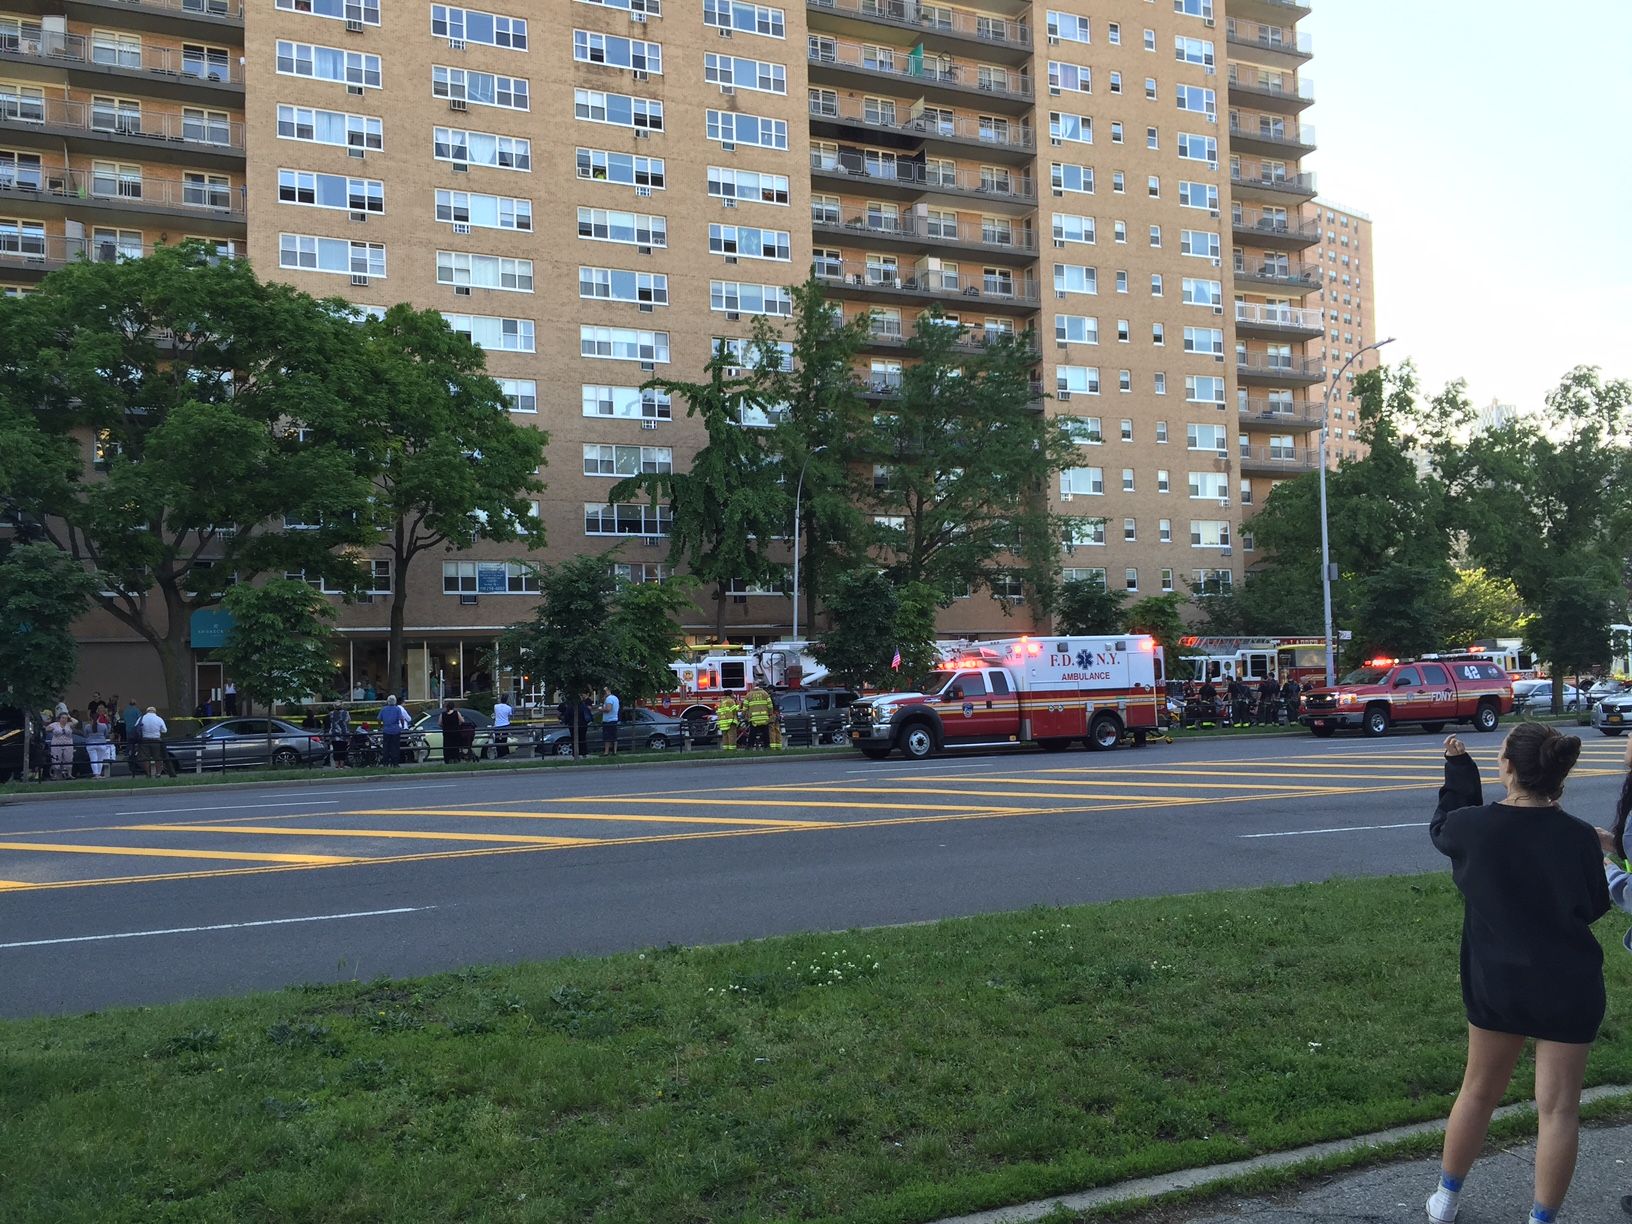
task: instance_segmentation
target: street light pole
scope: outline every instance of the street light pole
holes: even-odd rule
[[[1331,413],[1338,383],[1351,364],[1364,353],[1377,350],[1395,339],[1391,337],[1363,347],[1352,354],[1334,374],[1328,387],[1319,439],[1319,488],[1324,629],[1325,683],[1328,688],[1335,686],[1334,647],[1331,571],[1329,544],[1327,487],[1328,436]]]
[[[793,609],[792,618],[793,622],[792,641],[799,641],[799,584],[800,562],[800,536],[802,484],[810,460],[817,454],[827,449],[824,443],[809,451],[800,469],[796,487],[793,546],[792,589]]]

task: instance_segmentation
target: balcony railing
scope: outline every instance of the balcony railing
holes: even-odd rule
[[[1258,399],[1238,401],[1240,422],[1245,426],[1259,428],[1284,428],[1294,430],[1305,430],[1319,428],[1322,423],[1321,409],[1315,405],[1304,403],[1288,403]]]
[[[1232,138],[1239,141],[1255,141],[1280,147],[1293,151],[1310,151],[1317,145],[1313,125],[1292,123],[1258,124],[1241,124],[1231,123],[1229,129]]]
[[[1234,185],[1247,188],[1281,192],[1311,199],[1316,193],[1315,176],[1311,171],[1293,175],[1265,174],[1261,172],[1231,169],[1231,181]]]
[[[1314,88],[1311,80],[1290,72],[1270,72],[1265,70],[1231,65],[1228,74],[1228,82],[1231,89],[1268,97],[1291,99],[1303,103],[1311,103],[1314,99]]]
[[[1312,41],[1307,33],[1248,20],[1232,18],[1226,21],[1226,42],[1255,49],[1304,57],[1312,56]],[[1298,9],[1302,5],[1286,4],[1285,8]],[[1274,3],[1276,0],[1259,0],[1264,3]]]
[[[1277,238],[1298,238],[1312,243],[1319,242],[1321,227],[1318,221],[1294,215],[1286,216],[1249,209],[1238,209],[1232,216],[1232,225],[1237,237],[1248,240],[1254,234]]]
[[[1237,376],[1283,379],[1290,381],[1322,381],[1325,376],[1324,364],[1317,358],[1289,358],[1273,357],[1263,353],[1251,353],[1244,356],[1237,355]]]
[[[809,10],[828,11],[851,17],[892,24],[918,32],[924,31],[971,38],[997,46],[1030,51],[1032,43],[1029,25],[1023,22],[992,16],[981,16],[937,5],[925,7],[916,0],[806,0]]]
[[[1293,330],[1324,331],[1323,311],[1319,310],[1277,305],[1237,302],[1235,306],[1235,318],[1238,323]]]
[[[1321,286],[1323,274],[1319,267],[1297,264],[1261,263],[1237,263],[1234,267],[1236,278],[1266,283],[1288,288],[1314,289]]]
[[[904,347],[912,341],[916,333],[905,328],[901,320],[893,319],[880,319],[875,317],[870,324],[867,343],[872,346],[889,348]],[[960,352],[982,352],[993,346],[1000,336],[1013,340],[1015,334],[992,331],[978,327],[969,329],[959,328],[952,346]],[[1035,355],[1038,351],[1034,348],[1030,351]]]
[[[1240,465],[1243,471],[1252,470],[1263,472],[1290,472],[1303,473],[1317,470],[1319,466],[1319,452],[1317,448],[1265,445],[1241,446],[1239,454]]]
[[[877,183],[889,182],[927,191],[944,190],[970,193],[995,199],[1029,203],[1036,200],[1035,190],[1029,178],[1018,174],[995,176],[976,171],[942,170],[929,171],[923,166],[910,162],[878,162],[871,164],[842,155],[837,160],[813,151],[810,158],[812,170],[819,173],[852,176]]]
[[[50,269],[81,258],[96,262],[116,262],[123,259],[140,257],[152,253],[155,244],[122,243],[110,240],[99,241],[93,237],[65,237],[61,235],[42,236],[0,228],[0,266],[10,269],[25,268]]]
[[[914,57],[904,51],[881,55],[859,44],[828,40],[812,44],[806,49],[809,64],[832,66],[872,73],[921,86],[930,85],[958,89],[988,97],[1029,100],[1033,97],[1031,82],[1024,74],[1012,71],[994,71],[963,63],[943,64],[920,56]]]
[[[813,231],[824,236],[853,237],[859,240],[892,238],[934,246],[950,244],[1034,255],[1038,247],[1033,236],[1019,229],[1003,230],[963,223],[953,224],[923,222],[910,218],[893,219],[880,216],[858,216],[842,222],[835,218],[813,219]]]
[[[146,46],[111,46],[80,35],[26,28],[20,33],[0,33],[0,54],[16,55],[44,61],[133,74],[142,73],[185,80],[193,79],[203,83],[242,85],[244,69],[233,57],[212,59],[176,48]]]
[[[846,261],[825,260],[814,266],[818,277],[844,287],[882,292],[913,294],[927,297],[979,299],[985,303],[998,302],[1035,305],[1040,301],[1035,279],[1018,277],[1008,278],[971,275],[944,269],[893,269],[874,266],[859,269]]]
[[[914,137],[949,139],[1018,152],[1030,152],[1036,146],[1031,128],[1017,121],[1000,124],[994,124],[967,117],[933,118],[926,115],[904,116],[893,110],[868,110],[851,102],[812,98],[808,109],[812,117],[858,124],[877,130],[895,132]]]
[[[104,204],[131,211],[158,210],[169,212],[187,211],[209,216],[242,220],[245,213],[244,188],[146,176],[132,177],[73,168],[49,167],[38,173],[17,174],[8,167],[0,171],[0,199],[24,194],[71,204]]]
[[[33,124],[81,130],[89,133],[201,145],[213,152],[244,152],[244,122],[144,108],[139,111],[124,110],[111,106],[57,98],[27,99],[8,97],[0,105],[0,117],[20,125]]]
[[[237,0],[120,0],[120,2],[136,8],[189,17],[214,18],[242,23],[245,15],[245,5]]]

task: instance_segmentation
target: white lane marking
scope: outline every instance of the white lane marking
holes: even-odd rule
[[[86,936],[24,941],[0,944],[0,950],[145,937],[239,929],[404,914],[433,909],[437,906],[423,906],[312,916],[179,928],[157,929]]]
[[[339,804],[312,805],[300,800],[258,804],[240,804],[188,807],[165,809],[148,809],[120,811],[113,814],[119,817],[144,816],[195,812],[234,811],[280,807],[311,807],[313,811],[324,811],[338,808]]]
[[[1427,827],[1429,822],[1406,822],[1406,823],[1328,828],[1237,835],[1243,839],[1259,839],[1361,831],[1369,831],[1408,828],[1418,828]]]

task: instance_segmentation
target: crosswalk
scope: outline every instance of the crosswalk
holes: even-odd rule
[[[841,832],[864,836],[871,830],[914,825],[1080,816],[1088,829],[1094,814],[1241,806],[1307,823],[1318,814],[1322,828],[1250,833],[1254,837],[1409,827],[1366,820],[1365,795],[1436,789],[1443,770],[1438,741],[1334,745],[1239,745],[1240,758],[1164,758],[1161,749],[1109,754],[995,756],[839,770],[832,776],[763,770],[764,781],[710,788],[708,767],[668,775],[687,782],[682,789],[649,788],[617,793],[477,801],[439,803],[359,804],[342,790],[305,799],[169,808],[101,822],[48,821],[33,829],[0,828],[0,893],[455,859],[497,854],[579,853],[623,847],[754,837]],[[1572,779],[1618,778],[1623,771],[1621,743],[1589,741]],[[1498,738],[1470,745],[1486,779],[1493,779]],[[585,789],[596,785],[593,773],[579,779]]]

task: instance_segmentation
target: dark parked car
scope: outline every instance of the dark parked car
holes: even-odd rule
[[[625,707],[619,725],[618,747],[620,751],[660,751],[681,747],[683,719],[642,708]],[[571,731],[565,724],[539,729],[535,741],[535,752],[541,756],[572,756]],[[714,721],[690,720],[688,733],[694,745],[712,745],[719,739]],[[593,754],[601,752],[602,734],[598,720],[587,727],[586,751]]]
[[[788,739],[795,743],[848,743],[847,710],[859,695],[852,690],[825,688],[806,688],[783,692],[776,697],[776,707]]]
[[[215,723],[194,739],[165,739],[165,755],[174,771],[188,772],[198,767],[202,756],[202,768],[206,770],[276,766],[325,765],[330,759],[330,746],[321,732],[309,731],[279,719],[241,718]]]

